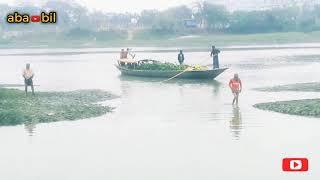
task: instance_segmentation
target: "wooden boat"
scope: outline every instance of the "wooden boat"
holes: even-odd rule
[[[215,78],[229,68],[225,68],[206,70],[139,70],[134,67],[138,66],[141,63],[145,63],[146,61],[147,60],[137,61],[126,60],[124,61],[118,61],[118,63],[116,66],[121,72],[122,75],[132,76],[143,77],[148,77],[167,78],[171,78],[175,76],[177,76],[174,78],[195,79],[213,79]],[[128,64],[125,62],[129,62]]]

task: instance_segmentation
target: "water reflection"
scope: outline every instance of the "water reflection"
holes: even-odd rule
[[[38,122],[36,121],[26,121],[28,122],[24,123],[24,127],[27,132],[27,133],[29,136],[33,136],[35,132],[36,126]]]
[[[242,119],[241,112],[239,106],[234,105],[232,110],[233,114],[232,112],[232,117],[230,121],[230,129],[232,137],[236,140],[239,140],[240,139],[240,135],[243,128],[242,123]]]
[[[213,89],[213,94],[216,98],[220,93],[220,90],[222,85],[223,85],[221,82],[214,80],[210,83],[212,83]]]
[[[139,83],[146,82],[158,83],[169,84],[176,84],[180,85],[191,84],[197,84],[199,85],[206,84],[210,85],[211,84],[214,86],[220,86],[221,84],[221,83],[215,80],[211,79],[173,79],[169,81],[164,82],[162,81],[166,79],[165,78],[143,77],[128,76],[124,75],[119,75],[119,79],[122,81],[135,82]]]
[[[122,81],[138,82],[159,82],[163,79],[161,78],[155,78],[141,77],[137,77],[131,76],[121,75],[121,74],[117,77]]]

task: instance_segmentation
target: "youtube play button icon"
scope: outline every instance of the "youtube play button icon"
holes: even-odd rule
[[[283,171],[294,172],[304,172],[308,171],[309,168],[308,163],[308,159],[306,158],[284,158],[282,163],[282,167]]]
[[[298,170],[301,169],[302,165],[302,162],[299,160],[294,160],[290,161],[290,169]]]
[[[31,22],[40,22],[40,16],[31,16]]]

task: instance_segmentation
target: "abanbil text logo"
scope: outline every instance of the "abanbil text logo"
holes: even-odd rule
[[[37,23],[41,22],[42,23],[56,23],[57,21],[57,13],[53,11],[52,11],[48,13],[44,12],[40,12],[42,13],[39,15],[19,14],[21,13],[15,12],[7,15],[7,22],[10,23],[28,23],[32,22]]]

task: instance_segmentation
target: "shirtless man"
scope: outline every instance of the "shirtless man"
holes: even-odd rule
[[[124,49],[121,49],[120,55],[120,59],[126,59],[127,57],[127,55]]]
[[[241,94],[242,88],[242,83],[238,75],[239,74],[234,74],[234,77],[230,80],[229,85],[230,88],[234,96],[234,98],[232,104],[235,104],[235,102],[238,106],[238,100],[240,92]]]
[[[26,68],[23,72],[24,81],[25,87],[25,92],[27,96],[28,86],[31,86],[33,96],[34,94],[35,96],[34,89],[33,80],[34,74],[31,68],[30,69],[30,64],[28,64],[30,63],[26,64]]]

